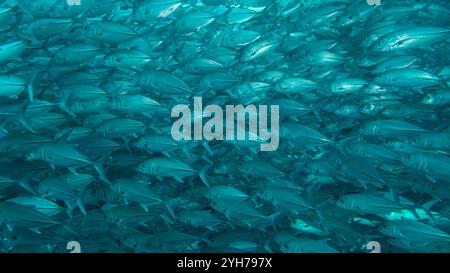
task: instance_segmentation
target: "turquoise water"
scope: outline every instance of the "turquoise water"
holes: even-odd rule
[[[0,252],[70,252],[73,246],[84,252],[368,252],[377,245],[383,252],[450,252],[450,132],[449,128],[450,80],[450,6],[447,0],[401,1],[376,0],[358,1],[207,0],[201,1],[159,0],[1,0],[0,8]],[[205,137],[178,141],[171,132],[178,116],[172,111],[176,105],[184,105],[193,116],[185,119],[184,128],[212,119],[207,114],[194,112],[194,97],[202,99],[203,108],[213,104],[225,110],[226,106],[279,106],[279,114],[254,112],[259,121],[272,119],[268,130],[249,131],[258,135],[256,140],[209,139]],[[261,151],[264,131],[280,142],[270,151]],[[217,133],[223,127],[215,122],[208,132]]]

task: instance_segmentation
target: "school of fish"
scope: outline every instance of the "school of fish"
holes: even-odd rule
[[[67,252],[67,242],[78,241],[82,252],[370,252],[366,247],[369,242],[378,241],[382,252],[450,252],[450,4],[448,0],[399,1],[379,0],[71,0],[0,0],[0,252]],[[275,152],[261,152],[258,141],[174,141],[171,136],[171,108],[178,104],[192,104],[194,95],[202,97],[204,104],[231,105],[280,105],[280,146]]]

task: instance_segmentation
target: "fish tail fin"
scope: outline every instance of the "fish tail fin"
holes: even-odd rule
[[[122,146],[131,154],[134,154],[132,153],[131,144],[131,138],[127,138],[123,144]]]
[[[267,242],[265,242],[263,247],[265,251],[266,250],[268,253],[272,253],[273,251],[270,247],[271,238],[270,238],[265,241]]]
[[[425,203],[421,205],[422,208],[426,210],[430,210],[432,206],[433,206],[439,202],[441,201],[437,199],[436,200],[432,200]]]
[[[30,173],[19,180],[18,183],[20,186],[29,192],[36,195],[37,193],[34,189],[29,183],[29,181],[33,178],[34,174],[32,173]]]
[[[37,73],[33,75],[30,81],[27,85],[27,88],[29,100],[30,103],[33,102],[34,98],[34,87],[33,89],[34,84],[37,74]]]
[[[213,90],[211,90],[206,87],[201,87],[201,88],[197,90],[199,91],[195,90],[197,91],[195,95],[198,96],[204,96],[206,94],[212,94],[213,96],[215,95],[215,91]]]
[[[446,121],[444,122],[443,122],[437,127],[431,130],[431,131],[438,132],[448,127],[450,122],[450,121]]]
[[[0,133],[5,134],[3,135],[7,135],[9,133],[7,129],[5,128],[6,124],[6,120],[1,123],[0,124]]]
[[[182,150],[189,159],[193,158],[192,157],[190,153],[190,148],[192,148],[188,146],[190,145],[183,145]]]
[[[345,149],[341,143],[339,143],[335,142],[333,145],[343,156],[347,157],[347,151],[346,153]]]
[[[283,213],[279,211],[277,212],[276,212],[268,216],[269,220],[270,220],[271,224],[275,231],[277,230],[275,223],[276,219]]]
[[[417,212],[415,208],[412,208],[409,210],[417,220],[421,220],[421,218],[419,214]]]
[[[160,216],[169,228],[172,227],[170,226],[174,224],[174,223],[171,218],[171,216],[169,216],[165,213],[161,213]]]
[[[314,211],[317,215],[320,220],[323,221],[324,221],[324,219],[323,215],[321,211],[317,209],[314,209]]]
[[[431,207],[441,201],[437,199],[436,200],[432,200],[425,203],[421,205],[421,207],[433,221],[435,221],[435,217],[433,215],[431,211]],[[420,220],[419,218],[418,220]]]
[[[393,200],[396,205],[400,205],[400,194],[398,190],[399,189],[391,188],[391,191],[390,189],[392,196],[392,198]]]
[[[319,108],[318,110],[317,107],[313,106],[311,106],[311,108],[314,114],[321,123],[323,122],[323,120],[321,116]]]
[[[432,3],[426,3],[424,6],[416,10],[416,14],[419,15],[422,13],[422,14],[433,15],[433,14],[429,9],[429,8],[431,4]]]
[[[65,94],[62,98],[61,101],[57,102],[59,103],[57,104],[60,109],[68,114],[73,117],[76,118],[76,116],[74,112],[67,106],[67,102],[70,96],[69,94]]]
[[[357,136],[349,136],[340,140],[335,143],[335,147],[343,154],[341,155],[347,156],[347,152],[345,148],[345,146],[356,139],[357,139]]]
[[[70,218],[74,217],[73,216],[73,207],[69,206],[68,207],[66,210],[67,216]]]
[[[210,155],[213,155],[213,152],[209,145],[207,141],[203,141],[202,144],[203,147],[207,150]]]
[[[120,9],[122,4],[123,3],[119,2],[117,3],[116,3],[110,11],[106,14],[106,18],[109,20],[113,20],[115,14],[119,14],[120,13]]]
[[[36,132],[25,118],[26,117],[21,116],[19,117],[17,117],[17,119],[22,126],[26,129],[35,134],[36,134]]]
[[[73,129],[70,129],[68,130],[62,134],[55,137],[55,139],[58,143],[62,143],[66,141],[67,141],[67,140],[72,132],[73,132]]]
[[[66,224],[62,224],[62,227],[68,231],[76,236],[80,237],[79,236],[81,235],[77,232],[71,227]]]
[[[172,219],[175,219],[174,207],[176,204],[180,199],[181,198],[173,198],[175,199],[171,199],[165,202],[165,207],[166,207],[170,217],[172,217]]]
[[[212,163],[211,159],[209,159],[207,155],[203,154],[201,157],[201,159],[205,160],[207,162],[212,165],[213,165],[213,161]]]
[[[112,91],[113,96],[114,98],[118,98],[120,96],[120,92],[123,88],[123,84],[119,84],[119,85],[115,87]]]

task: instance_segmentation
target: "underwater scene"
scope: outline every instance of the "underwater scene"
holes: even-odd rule
[[[165,253],[291,253],[450,252],[450,2],[445,0],[45,0],[0,0],[0,253],[76,252]]]

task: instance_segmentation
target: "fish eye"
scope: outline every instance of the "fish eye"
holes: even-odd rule
[[[85,30],[88,31],[90,30],[90,26],[89,25],[85,27]]]

